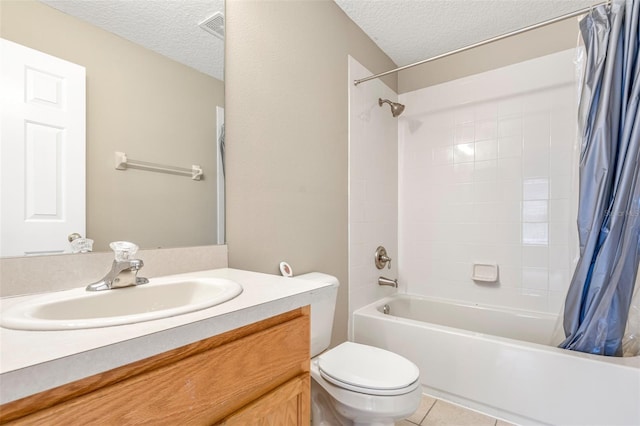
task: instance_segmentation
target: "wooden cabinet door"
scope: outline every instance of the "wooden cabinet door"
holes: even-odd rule
[[[309,307],[307,306],[125,366],[0,406],[0,424],[25,425],[191,425],[195,426],[217,424],[227,419],[237,425],[309,425],[310,386],[309,375]]]
[[[228,426],[305,426],[310,424],[310,377],[308,373],[299,376],[287,382],[233,414],[218,424]]]

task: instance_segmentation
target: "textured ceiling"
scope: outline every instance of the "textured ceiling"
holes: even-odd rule
[[[602,2],[602,0],[334,0],[338,5],[399,67],[425,59],[556,17]]]
[[[459,48],[596,4],[603,0],[334,0],[338,5],[399,67]],[[199,28],[197,24],[215,12],[224,10],[224,0],[39,0],[64,12],[84,20],[219,79],[223,80],[224,42]]]
[[[122,37],[221,80],[223,79],[224,59],[224,41],[198,27],[198,23],[218,11],[224,12],[224,0],[39,0],[70,15],[74,16]]]

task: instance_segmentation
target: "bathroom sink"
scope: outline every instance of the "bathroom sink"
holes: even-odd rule
[[[134,323],[169,317],[205,309],[225,302],[242,293],[242,287],[234,281],[217,278],[202,278],[169,280],[160,278],[156,280],[152,279],[149,284],[94,292],[89,292],[82,288],[53,293],[27,300],[9,307],[2,314],[0,321],[1,327],[24,330],[61,330],[95,328]]]

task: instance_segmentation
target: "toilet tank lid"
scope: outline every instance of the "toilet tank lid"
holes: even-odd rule
[[[339,286],[339,280],[334,276],[319,272],[310,272],[308,273],[302,274],[294,276],[294,278],[317,282],[320,283],[325,283],[330,284],[334,286]]]

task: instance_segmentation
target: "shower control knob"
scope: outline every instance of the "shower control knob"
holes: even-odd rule
[[[390,270],[391,266],[391,258],[387,256],[386,250],[383,246],[379,246],[376,250],[374,256],[375,266],[379,269],[383,269],[386,265]]]

